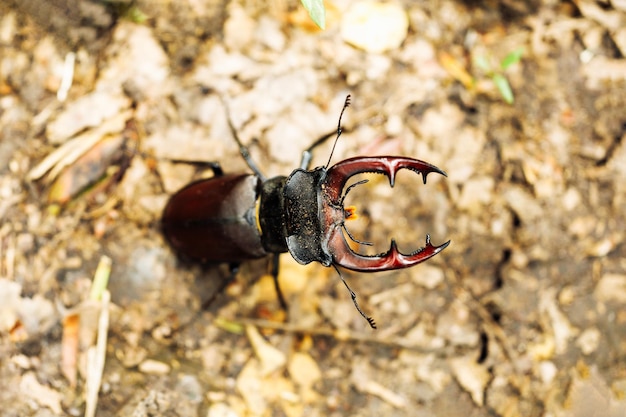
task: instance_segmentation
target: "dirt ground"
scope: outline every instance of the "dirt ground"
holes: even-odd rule
[[[105,3],[76,0],[27,0],[0,4],[0,415],[5,416],[380,416],[618,417],[626,414],[626,1],[523,1],[400,1],[387,8],[356,0],[327,2],[327,28],[316,32],[299,2],[272,0],[267,2],[198,0]],[[297,263],[287,254],[281,256],[280,282],[290,308],[285,313],[278,305],[266,258],[243,264],[234,283],[219,291],[229,272],[227,265],[195,265],[178,260],[160,233],[160,214],[170,195],[188,182],[212,175],[208,162],[219,161],[227,172],[249,172],[228,129],[225,103],[239,135],[266,176],[287,175],[300,164],[301,153],[317,138],[335,129],[346,94],[353,96],[331,164],[361,155],[403,155],[425,160],[445,170],[448,176],[430,175],[426,186],[416,174],[403,170],[394,189],[379,175],[352,190],[345,203],[355,205],[361,218],[346,225],[357,239],[373,242],[373,252],[385,252],[393,236],[404,253],[418,249],[428,233],[436,245],[451,239],[450,246],[429,261],[408,269],[369,274],[343,271],[363,310],[378,322],[373,331],[355,309],[335,269]],[[325,165],[333,141],[316,149],[313,166]],[[509,105],[494,82],[508,80],[515,100]],[[503,66],[509,53],[523,51],[518,62]],[[109,276],[108,283],[94,290],[95,275]]]

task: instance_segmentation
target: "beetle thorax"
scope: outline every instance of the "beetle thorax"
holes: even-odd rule
[[[317,261],[329,267],[333,259],[328,252],[324,250],[323,242],[324,238],[321,221],[322,195],[321,183],[326,173],[325,168],[318,168],[311,171],[307,171],[299,169],[294,171],[288,178],[284,188],[286,227],[286,239],[288,250],[298,263],[307,264],[313,261]]]

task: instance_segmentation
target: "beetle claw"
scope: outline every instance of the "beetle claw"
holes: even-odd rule
[[[372,256],[359,254],[353,251],[348,244],[342,231],[344,216],[342,191],[349,178],[360,173],[383,173],[389,178],[391,188],[395,183],[395,175],[401,169],[409,169],[418,173],[422,174],[424,183],[431,172],[435,172],[446,176],[445,172],[433,165],[426,162],[410,158],[384,156],[386,157],[360,157],[348,159],[338,163],[329,169],[322,185],[325,201],[323,206],[324,216],[323,227],[328,251],[332,256],[334,264],[356,271],[377,271],[390,270],[409,267],[425,261],[439,253],[449,245],[450,241],[438,246],[432,245],[429,234],[426,238],[425,246],[410,254],[403,254],[398,250],[396,242],[392,239],[390,249],[385,253]]]
[[[403,254],[398,250],[396,242],[392,239],[390,249],[385,253],[372,256],[359,254],[353,251],[350,247],[342,233],[337,232],[340,229],[335,229],[332,234],[329,243],[334,263],[351,270],[360,271],[380,271],[400,269],[412,266],[425,261],[436,255],[447,247],[450,243],[450,240],[438,246],[432,245],[429,234],[426,237],[426,245],[411,254]]]
[[[332,203],[340,203],[340,196],[347,181],[353,176],[362,173],[382,173],[389,178],[391,188],[395,185],[395,177],[397,172],[401,169],[408,169],[422,174],[424,184],[426,183],[427,175],[433,172],[446,176],[446,173],[437,167],[427,162],[411,158],[403,157],[382,156],[380,157],[357,157],[344,160],[331,167],[328,171],[324,180],[325,192]]]

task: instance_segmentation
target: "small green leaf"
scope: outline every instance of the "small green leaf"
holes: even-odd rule
[[[218,317],[214,320],[213,324],[222,329],[230,333],[235,334],[244,334],[244,326],[241,324],[222,317]]]
[[[492,79],[499,91],[506,103],[511,104],[514,102],[514,98],[512,90],[508,81],[502,74],[494,74]]]
[[[325,29],[325,9],[323,0],[301,0],[301,2],[305,8],[308,12],[311,18],[316,24],[320,29]]]
[[[519,48],[510,53],[502,60],[501,65],[502,70],[506,70],[508,68],[512,65],[520,61],[524,52],[524,48]]]

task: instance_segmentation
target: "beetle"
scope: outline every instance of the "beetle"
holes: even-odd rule
[[[344,200],[351,189],[367,180],[357,182],[344,189],[350,177],[362,173],[379,173],[387,176],[392,188],[399,169],[407,169],[422,175],[425,185],[427,175],[434,172],[446,176],[445,172],[430,163],[411,158],[395,156],[355,157],[341,161],[329,168],[334,148],[342,132],[341,119],[350,102],[349,94],[340,113],[337,130],[318,139],[303,154],[300,166],[289,175],[266,178],[251,158],[248,149],[242,144],[228,116],[230,129],[242,156],[253,173],[225,174],[219,163],[211,163],[214,177],[190,183],[174,194],[167,203],[162,216],[162,230],[171,247],[182,257],[207,263],[229,263],[233,268],[233,277],[240,262],[272,255],[272,273],[279,300],[284,309],[286,304],[278,282],[278,259],[280,254],[288,252],[301,265],[316,261],[327,267],[334,266],[350,294],[356,309],[368,322],[372,328],[376,328],[375,322],[360,309],[355,295],[342,276],[339,267],[361,272],[373,272],[410,267],[431,258],[447,247],[450,241],[434,247],[427,234],[425,246],[409,254],[400,253],[393,238],[388,252],[373,256],[359,254],[351,249],[346,238],[361,244],[371,244],[354,239],[345,225],[345,221],[355,216],[353,209],[344,207]],[[333,150],[326,165],[309,170],[313,149],[336,135]]]

